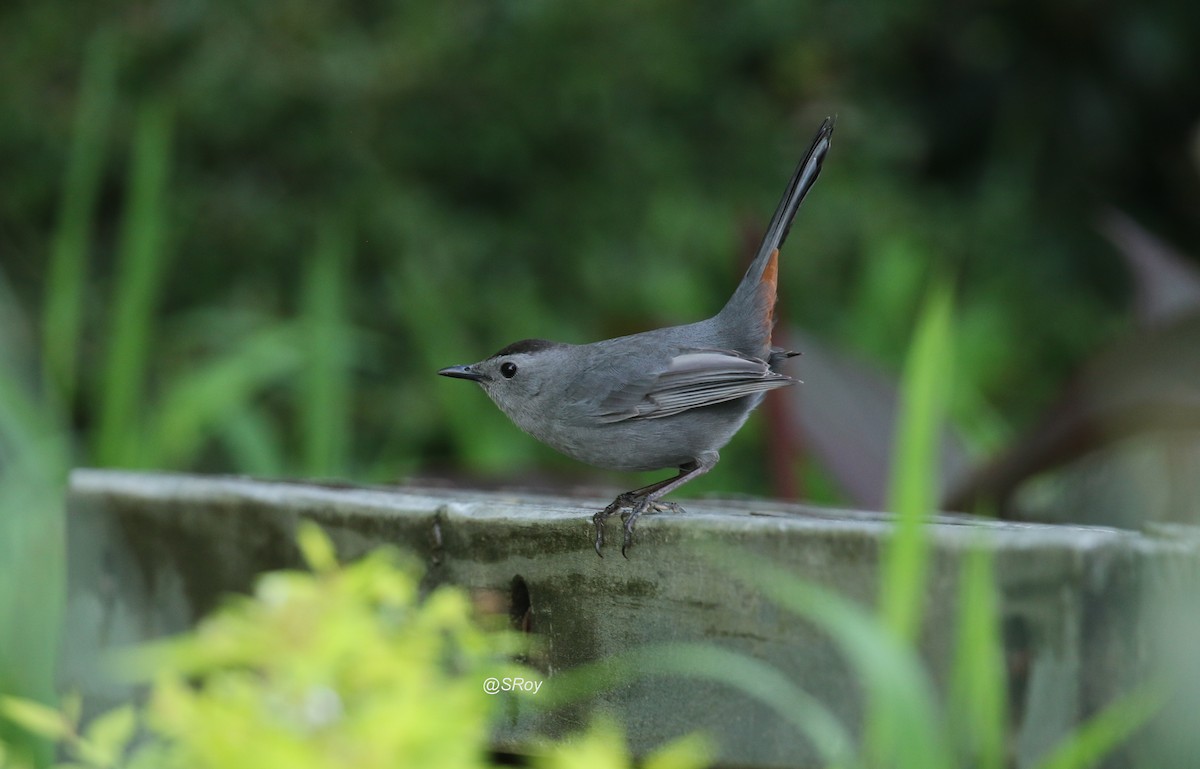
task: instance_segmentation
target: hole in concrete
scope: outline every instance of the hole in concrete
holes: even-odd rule
[[[512,581],[510,608],[510,616],[514,629],[527,633],[532,631],[531,624],[532,617],[530,593],[526,581],[519,575],[515,575]]]

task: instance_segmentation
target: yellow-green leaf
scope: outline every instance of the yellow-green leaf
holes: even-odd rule
[[[29,731],[39,735],[55,739],[64,739],[72,734],[71,726],[60,712],[43,704],[30,700],[12,697],[0,697],[0,714]]]
[[[136,716],[132,705],[126,705],[105,713],[93,720],[86,730],[85,739],[100,760],[98,763],[113,763],[125,750],[133,736],[136,725]]]
[[[77,690],[63,695],[60,699],[60,707],[61,713],[73,730],[77,729],[80,721],[82,710],[82,695]]]
[[[646,758],[643,769],[701,769],[710,765],[715,752],[713,742],[707,735],[700,733],[692,733],[675,740],[656,750]]]
[[[337,562],[335,553],[332,543],[321,527],[310,521],[301,521],[298,527],[297,537],[300,550],[308,564],[315,572],[324,573],[331,571],[337,567]]]
[[[602,717],[595,721],[586,733],[553,745],[547,753],[536,760],[534,765],[540,769],[629,769],[630,763],[622,729],[609,719]]]

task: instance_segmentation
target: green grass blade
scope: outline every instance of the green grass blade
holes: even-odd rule
[[[895,532],[883,551],[879,597],[884,636],[907,648],[912,648],[919,633],[930,548],[925,523],[936,505],[939,435],[951,368],[951,335],[952,299],[948,284],[935,282],[922,308],[905,367],[898,410],[888,508],[896,514]],[[908,743],[914,719],[901,702],[884,688],[869,692],[865,721],[866,753],[871,764],[894,763],[896,755],[914,759]],[[926,725],[926,719],[935,718],[931,713],[920,718],[921,725],[940,733],[940,720]],[[940,734],[927,736],[945,751],[949,743]]]
[[[80,93],[68,158],[61,201],[51,249],[44,303],[42,351],[44,379],[50,402],[69,408],[74,398],[77,374],[76,368],[87,270],[87,253],[104,162],[110,119],[116,97],[117,42],[111,31],[101,29],[89,42],[81,80]]]
[[[999,618],[1000,608],[990,552],[982,545],[967,553],[963,560],[959,586],[957,635],[948,718],[950,722],[948,731],[959,750],[959,764],[984,769],[1000,769],[1007,765],[1006,748],[1007,707],[1005,666]]]
[[[68,454],[66,441],[58,433],[46,432],[32,436],[0,429],[0,691],[48,703],[54,703],[57,655],[65,595],[65,545],[63,499]],[[48,765],[51,752],[49,745],[5,724],[0,717],[0,743],[8,742],[17,750],[38,758],[40,765]],[[0,401],[6,401],[13,381],[9,371],[0,370]]]
[[[24,314],[3,270],[0,268],[0,469],[7,465],[4,447],[16,449],[36,443],[42,436],[58,432],[62,426],[59,412],[46,409],[37,397],[34,372],[36,365],[30,348]]]
[[[942,417],[949,390],[949,378],[951,371],[951,336],[952,298],[948,285],[939,282],[932,289],[919,319],[903,377],[894,449],[889,507],[896,515],[896,531],[885,553],[880,594],[881,608],[889,626],[900,639],[914,640],[919,628],[929,542],[923,525],[936,506],[939,438]]]
[[[863,684],[868,709],[866,757],[876,764],[915,769],[948,769],[952,764],[949,746],[941,732],[942,722],[933,683],[911,645],[898,639],[888,628],[865,609],[817,585],[801,580],[781,567],[748,557],[737,558],[718,551],[717,560],[721,567],[755,588],[775,604],[804,618],[828,634],[835,642]],[[872,731],[879,713],[885,713],[887,729]]]
[[[302,340],[296,327],[291,324],[277,324],[251,333],[228,351],[168,383],[148,425],[149,444],[154,447],[156,462],[163,467],[185,467],[191,465],[211,435],[228,430],[227,422],[249,408],[253,400],[268,388],[300,373],[304,364]],[[282,457],[282,449],[275,452]]]
[[[226,419],[216,425],[216,436],[225,447],[229,455],[232,467],[238,468],[238,472],[260,477],[279,477],[286,473],[286,461],[285,444],[275,426],[261,409],[245,406],[231,412]]]
[[[69,444],[61,427],[58,410],[47,409],[37,398],[30,369],[34,364],[27,357],[0,355],[0,692],[53,703],[58,644],[64,602],[65,574],[63,490],[69,458]],[[52,753],[49,745],[0,720],[0,743],[8,743],[13,754],[27,755],[48,766]],[[0,273],[0,317],[20,320],[13,297]]]
[[[556,674],[553,687],[534,704],[551,710],[605,690],[627,685],[630,680],[652,676],[680,676],[716,682],[742,692],[768,706],[808,738],[820,756],[826,768],[854,766],[853,740],[849,732],[827,708],[780,674],[777,669],[751,657],[710,644],[694,643],[671,643],[637,647],[607,658]]]
[[[99,409],[95,459],[101,466],[127,466],[139,464],[141,454],[139,409],[143,401],[153,315],[160,288],[160,279],[166,263],[166,217],[165,202],[170,150],[170,116],[164,105],[156,103],[143,106],[139,113],[135,132],[128,191],[119,247],[115,291],[110,305],[112,314]]]
[[[638,650],[644,669],[662,674],[671,674],[715,681],[741,691],[768,705],[809,739],[826,767],[848,767],[854,764],[854,744],[849,732],[832,712],[802,689],[782,676],[780,671],[751,657],[708,644],[673,644],[661,647],[648,647]]]
[[[1166,700],[1162,685],[1146,684],[1114,702],[1076,730],[1046,757],[1036,765],[1039,769],[1085,769],[1098,766],[1101,760],[1145,725],[1161,710]]]
[[[347,237],[341,229],[327,222],[320,229],[315,252],[308,266],[303,294],[303,310],[308,358],[302,383],[300,418],[302,426],[303,467],[306,475],[328,477],[346,474],[350,424],[351,363],[354,356],[344,317],[345,271]]]

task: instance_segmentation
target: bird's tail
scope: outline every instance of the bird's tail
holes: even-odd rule
[[[778,253],[787,237],[796,214],[805,197],[816,181],[829,148],[834,127],[834,118],[828,117],[823,121],[809,149],[797,166],[778,205],[755,257],[740,284],[721,312],[727,322],[746,329],[747,333],[760,333],[765,325],[764,341],[768,339],[774,323]]]

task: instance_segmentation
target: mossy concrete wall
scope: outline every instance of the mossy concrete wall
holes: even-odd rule
[[[337,487],[233,478],[78,470],[72,475],[69,496],[69,595],[62,672],[64,686],[80,688],[92,700],[118,699],[128,694],[105,675],[100,657],[106,649],[183,630],[229,593],[247,591],[259,572],[300,565],[293,532],[301,517],[322,523],[346,560],[385,543],[409,548],[428,564],[428,581],[465,586],[502,611],[512,611],[543,643],[536,663],[552,688],[554,673],[647,644],[698,641],[736,650],[773,666],[852,726],[860,722],[859,684],[830,639],[714,565],[699,546],[722,542],[748,558],[767,560],[867,605],[875,601],[881,554],[892,527],[883,515],[756,501],[692,501],[686,513],[643,517],[629,559],[621,558],[618,543],[598,559],[592,549],[590,516],[608,500],[449,490]],[[945,680],[953,649],[958,575],[962,556],[973,546],[986,546],[994,555],[1000,586],[1017,764],[1027,766],[1073,727],[1143,675],[1155,650],[1153,585],[1173,582],[1172,573],[1196,573],[1200,542],[1174,531],[1163,537],[1098,528],[997,523],[962,517],[940,517],[931,527],[933,546],[922,653],[940,682]],[[556,735],[576,729],[591,706],[616,711],[637,750],[700,728],[716,735],[728,766],[787,767],[818,764],[809,745],[778,713],[727,686],[686,678],[633,680],[599,695],[586,706],[555,714],[513,713],[499,744],[518,745],[532,734]],[[615,518],[609,536],[620,542]]]

